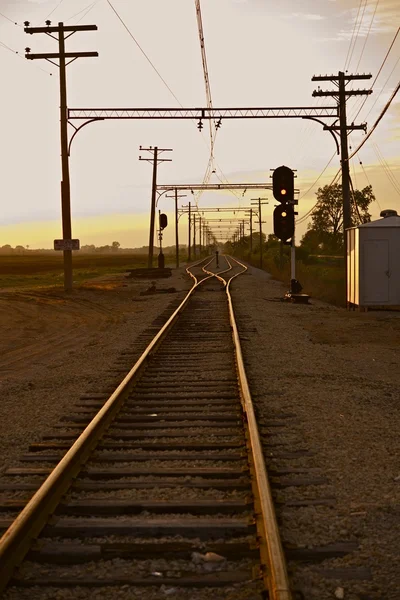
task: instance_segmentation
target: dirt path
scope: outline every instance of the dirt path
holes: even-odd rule
[[[177,296],[182,297],[191,284],[182,268],[170,278],[156,281],[156,289],[175,288],[177,292],[149,295],[140,295],[151,285],[149,281],[126,279],[123,275],[104,277],[89,282],[68,294],[58,289],[45,289],[4,291],[0,295],[0,395],[1,401],[0,438],[0,471],[27,448],[27,444],[37,439],[58,421],[59,416],[68,410],[68,405],[89,388],[99,384],[111,361],[115,360],[121,351],[134,346],[137,338],[152,322]]]

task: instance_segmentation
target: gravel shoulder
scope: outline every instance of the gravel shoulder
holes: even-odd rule
[[[56,288],[28,290],[1,291],[0,296],[0,386],[1,408],[0,431],[0,473],[22,453],[26,451],[28,444],[39,440],[83,393],[101,388],[109,373],[110,365],[126,350],[139,350],[147,345],[139,337],[171,303],[183,297],[192,284],[183,267],[173,271],[172,277],[155,281],[157,290],[175,288],[176,293],[157,293],[150,295],[140,295],[151,286],[151,281],[126,278],[123,274],[99,278],[77,288],[70,295]]]
[[[307,598],[327,599],[336,597],[399,600],[400,596],[400,466],[399,462],[400,312],[349,312],[312,299],[310,306],[279,302],[286,289],[281,283],[271,280],[267,274],[255,268],[249,268],[248,274],[235,280],[232,291],[253,398],[260,421],[287,413],[286,426],[278,432],[291,443],[295,435],[294,449],[306,449],[310,453],[295,459],[285,459],[276,444],[276,431],[262,428],[266,462],[269,467],[304,467],[311,470],[316,468],[328,480],[325,485],[283,488],[275,491],[275,497],[281,501],[308,496],[312,498],[335,497],[335,507],[300,507],[295,510],[279,509],[283,540],[287,544],[309,547],[346,540],[358,542],[358,550],[343,558],[323,562],[318,568],[341,569],[367,569],[370,579],[366,575],[358,580],[328,579],[319,576],[314,566],[297,567],[288,563],[295,586]]]

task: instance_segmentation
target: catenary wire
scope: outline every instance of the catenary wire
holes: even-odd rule
[[[132,33],[115,8],[109,0],[106,0],[128,33],[140,50],[164,84],[181,107],[183,108],[183,106],[168,84],[162,76],[151,60],[135,38]],[[205,143],[208,146],[203,135],[202,133],[202,138]],[[223,175],[221,168],[220,170]]]

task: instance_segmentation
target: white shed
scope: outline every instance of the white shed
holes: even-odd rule
[[[347,240],[347,307],[400,306],[400,218],[394,210],[381,211],[381,219],[354,227],[346,230]]]

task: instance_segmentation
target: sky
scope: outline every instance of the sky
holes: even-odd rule
[[[55,238],[61,238],[59,98],[58,68],[45,60],[27,61],[24,56],[27,45],[34,52],[57,52],[57,42],[44,34],[28,36],[22,29],[25,19],[33,26],[44,25],[45,19],[70,24],[97,24],[98,31],[76,32],[66,43],[66,51],[98,51],[99,58],[80,58],[67,67],[67,91],[69,108],[127,108],[164,107],[205,107],[206,99],[194,0],[0,0],[0,49],[2,84],[0,119],[1,198],[0,245],[22,245],[34,248],[51,248]],[[372,79],[348,84],[354,88],[370,88],[400,24],[397,0],[200,0],[213,107],[246,107],[333,106],[334,98],[312,98],[314,89],[334,89],[331,82],[311,82],[312,75],[335,74],[344,69],[351,73],[372,73]],[[105,245],[118,240],[124,248],[147,245],[152,175],[152,165],[137,159],[151,154],[139,151],[139,145],[173,149],[164,156],[173,159],[158,166],[158,184],[202,183],[209,156],[208,125],[200,133],[193,121],[117,120],[90,124],[77,134],[72,144],[70,161],[72,234],[84,244]],[[299,198],[299,219],[315,204],[317,187],[329,184],[341,165],[331,135],[316,123],[299,119],[224,120],[215,141],[215,171],[209,182],[270,183],[271,170],[283,164],[296,169]],[[400,96],[396,97],[374,133],[350,163],[353,183],[358,190],[371,183],[377,200],[370,208],[374,220],[385,207],[400,210]],[[398,83],[400,72],[400,38],[399,34],[365,105],[354,119],[365,98],[350,98],[347,103],[348,122],[374,124]],[[205,192],[199,199],[199,207],[245,207],[260,194],[259,190],[243,192]],[[165,231],[164,245],[174,244],[173,200],[162,197],[157,207],[168,215],[170,224]],[[276,203],[270,191],[260,191],[268,203],[263,207],[264,233],[272,233],[272,213]],[[357,130],[349,136],[351,148],[356,148],[365,135]],[[187,218],[180,218],[180,242],[187,242]],[[305,233],[309,219],[297,226],[297,240]],[[194,200],[190,192],[179,204]]]

